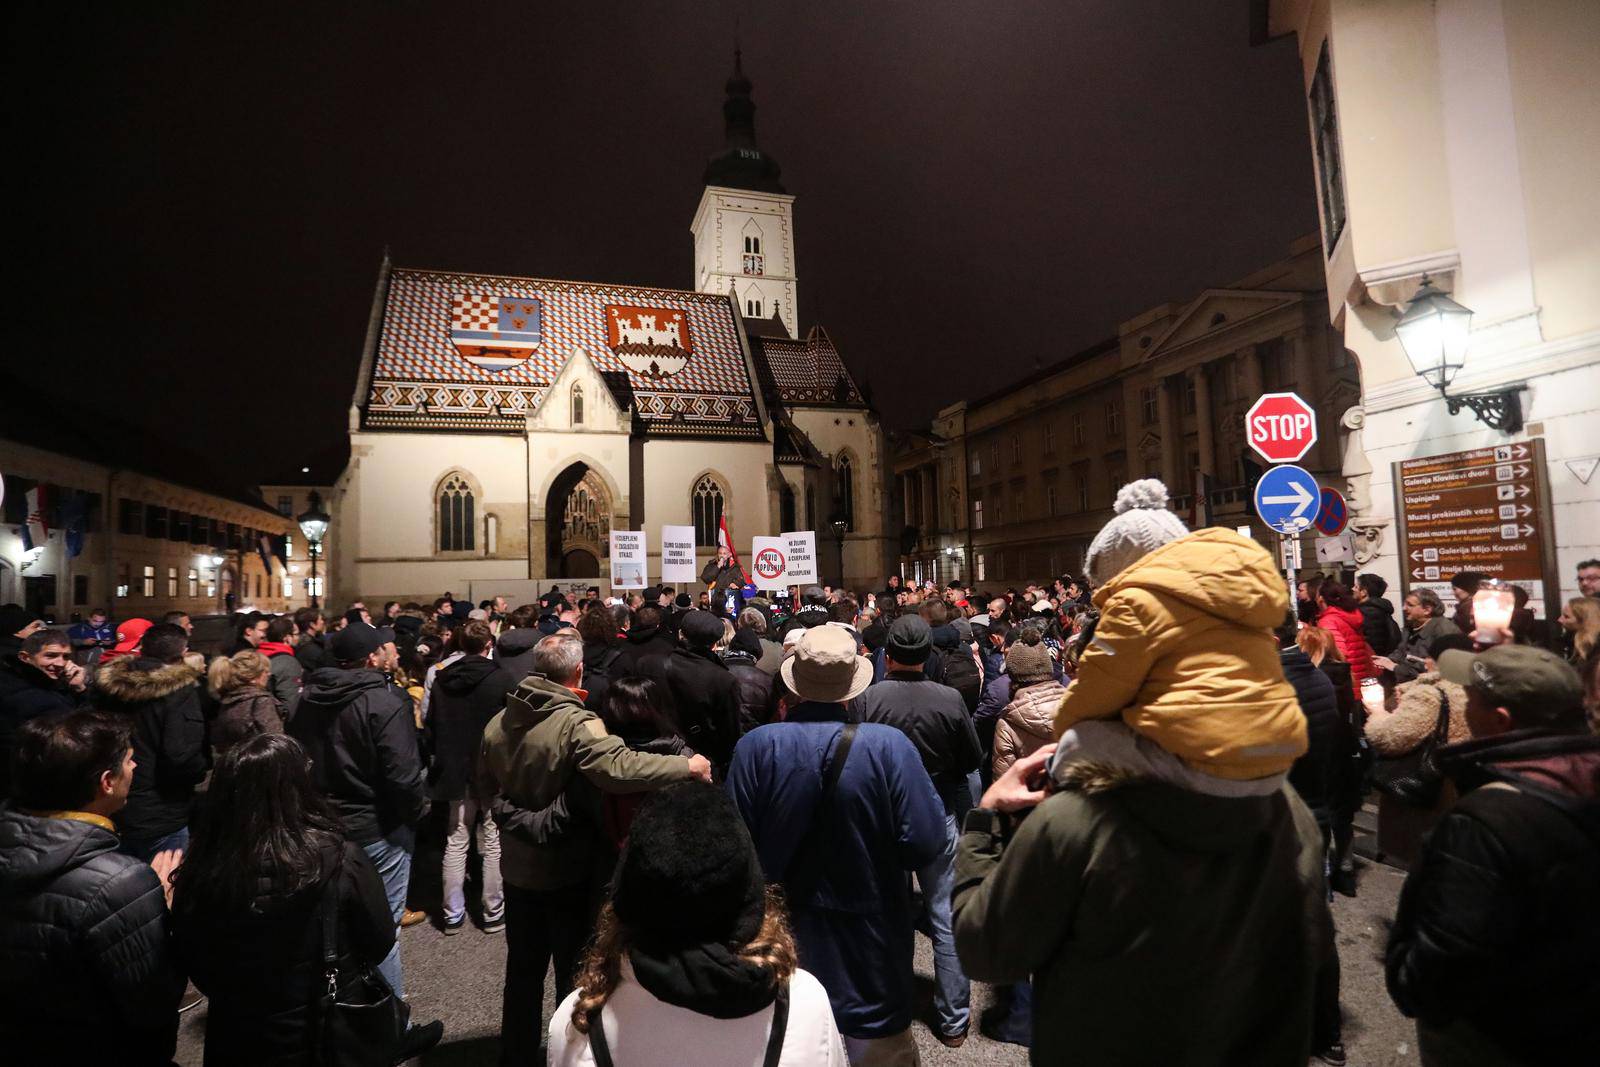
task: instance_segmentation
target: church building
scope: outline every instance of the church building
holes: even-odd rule
[[[350,461],[332,491],[330,602],[466,594],[473,581],[607,578],[610,529],[644,529],[648,537],[650,581],[658,579],[662,525],[694,525],[701,562],[713,556],[724,517],[747,569],[751,536],[815,529],[821,573],[856,588],[877,584],[892,556],[883,495],[884,439],[878,418],[821,326],[800,332],[792,196],[781,183],[779,163],[756,145],[751,84],[736,59],[723,107],[728,143],[706,166],[704,191],[691,225],[696,256],[693,290],[403,268],[384,261],[376,291],[349,419]]]

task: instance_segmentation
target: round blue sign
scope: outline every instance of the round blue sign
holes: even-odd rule
[[[1281,534],[1290,535],[1300,533],[1311,527],[1317,516],[1321,488],[1312,475],[1302,468],[1292,465],[1280,465],[1271,468],[1258,480],[1254,493],[1254,505],[1262,521]]]
[[[1318,530],[1326,536],[1333,537],[1341,533],[1348,523],[1349,513],[1347,502],[1340,492],[1330,487],[1325,487],[1321,489],[1319,510],[1315,523]]]

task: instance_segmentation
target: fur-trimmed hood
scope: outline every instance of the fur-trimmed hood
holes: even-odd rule
[[[198,684],[202,679],[201,673],[185,663],[167,664],[157,660],[141,657],[123,657],[103,666],[96,675],[95,687],[111,699],[128,704],[148,702],[161,699],[190,685]]]

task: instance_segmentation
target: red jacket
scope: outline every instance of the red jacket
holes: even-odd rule
[[[1330,606],[1323,609],[1317,618],[1317,626],[1328,630],[1334,635],[1335,643],[1351,669],[1353,684],[1359,697],[1361,679],[1378,677],[1379,673],[1373,662],[1373,652],[1363,635],[1361,614],[1356,610],[1347,610]]]

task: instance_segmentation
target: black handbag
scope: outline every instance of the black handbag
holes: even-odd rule
[[[317,1063],[329,1067],[391,1067],[396,1062],[410,1010],[374,966],[366,965],[340,979],[338,951],[338,900],[342,871],[342,860],[323,887],[320,904],[322,957],[325,986],[317,1001],[315,1052]]]
[[[1444,690],[1441,686],[1438,690],[1440,706],[1434,730],[1414,751],[1396,759],[1379,761],[1374,770],[1374,784],[1382,792],[1411,807],[1430,809],[1437,805],[1446,778],[1438,766],[1437,751],[1448,742],[1449,704]]]

